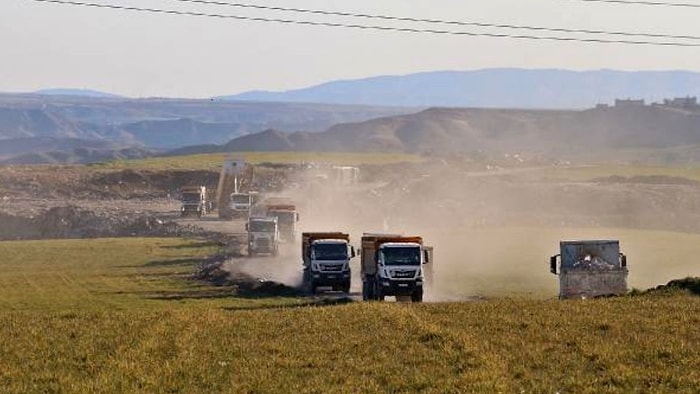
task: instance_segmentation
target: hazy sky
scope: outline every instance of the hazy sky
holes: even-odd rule
[[[41,3],[30,0],[0,0],[0,91],[23,92],[46,88],[80,88],[101,90],[129,96],[206,97],[252,90],[283,90],[303,87],[332,80],[439,70],[465,70],[494,67],[650,70],[684,69],[700,71],[700,47],[663,47],[539,41],[349,29],[144,13]],[[237,0],[242,3],[251,4],[458,21],[568,28],[700,36],[700,8],[636,6],[574,0],[283,0]],[[369,20],[345,17],[319,16],[188,3],[171,0],[73,0],[97,3],[243,16],[474,32],[565,36],[558,33]],[[599,37],[597,38],[647,40],[643,37]]]

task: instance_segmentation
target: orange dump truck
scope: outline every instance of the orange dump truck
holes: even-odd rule
[[[361,272],[363,283],[363,300],[384,300],[385,296],[408,297],[414,302],[422,302],[423,298],[424,273],[423,265],[432,262],[432,247],[424,247],[422,236],[407,236],[392,234],[369,234],[365,233],[362,238],[361,255]]]

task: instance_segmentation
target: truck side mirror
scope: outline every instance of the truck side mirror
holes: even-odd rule
[[[249,231],[249,225],[247,222],[245,225],[245,230],[248,231]]]
[[[356,256],[356,252],[354,246],[351,245],[350,247],[351,255],[350,253],[351,258],[357,257]]]
[[[623,268],[627,267],[627,259],[625,254],[624,253],[620,253],[620,263],[622,268]]]
[[[296,213],[296,221],[298,222],[300,217],[299,213]]]
[[[551,273],[556,275],[557,273],[557,259],[558,255],[555,255],[550,257],[550,271]]]
[[[430,263],[430,258],[429,253],[427,249],[423,250],[424,255],[424,259],[423,264],[427,264]]]

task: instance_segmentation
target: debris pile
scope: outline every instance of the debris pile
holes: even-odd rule
[[[611,270],[615,269],[617,267],[615,265],[608,262],[601,258],[596,256],[586,255],[584,258],[577,261],[573,264],[573,269],[584,270],[596,270],[600,271]]]

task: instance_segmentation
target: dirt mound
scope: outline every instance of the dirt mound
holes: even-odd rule
[[[679,185],[700,186],[700,182],[683,177],[659,175],[650,175],[646,176],[634,176],[630,177],[622,176],[612,176],[595,178],[590,181],[597,183],[618,184],[640,184],[663,185]]]
[[[13,239],[42,239],[110,237],[131,236],[193,236],[204,235],[204,231],[200,227],[180,225],[176,223],[162,220],[149,214],[143,214],[131,213],[120,216],[116,215],[101,215],[89,210],[80,209],[74,206],[62,206],[52,208],[34,217],[23,217],[0,213],[0,221],[3,225],[0,229],[0,239],[4,240]]]
[[[691,294],[700,296],[700,277],[686,277],[688,278],[672,280],[665,285],[661,285],[654,288],[648,290],[643,293],[647,294],[664,294],[676,292],[681,291],[687,292]]]
[[[303,291],[295,287],[289,286],[278,282],[265,280],[240,272],[230,273],[222,269],[222,265],[226,260],[226,256],[218,256],[203,262],[200,268],[193,276],[196,279],[203,280],[218,286],[223,286],[232,287],[236,296],[253,298],[264,297],[298,297],[304,295]]]

